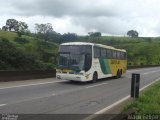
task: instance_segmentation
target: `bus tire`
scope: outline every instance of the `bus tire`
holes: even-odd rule
[[[94,72],[92,80],[92,83],[95,83],[97,81],[98,77],[97,72]]]
[[[120,78],[121,78],[123,73],[121,68],[120,73]]]
[[[116,79],[120,78],[121,76],[121,72],[118,70],[117,72]]]

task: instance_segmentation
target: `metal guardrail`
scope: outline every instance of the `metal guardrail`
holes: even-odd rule
[[[53,70],[42,70],[26,71],[0,71],[0,82],[13,81],[23,80],[36,79],[40,78],[55,77],[56,75],[56,71],[55,69]]]
[[[141,66],[127,66],[127,69],[132,69],[141,68],[154,67],[160,67],[160,65],[145,65]]]
[[[0,71],[0,82],[6,81],[10,81],[25,80],[36,79],[40,78],[55,77],[56,75],[56,70],[54,69],[52,70],[41,70],[25,71]],[[156,67],[160,66],[160,65],[147,65],[143,66],[128,66],[127,69],[143,68],[152,67]]]

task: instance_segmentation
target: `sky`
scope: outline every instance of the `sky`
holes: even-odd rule
[[[155,37],[160,36],[160,0],[25,0],[27,1],[21,0],[0,0],[0,28],[5,25],[7,19],[13,18],[19,21],[22,21],[27,23],[31,31],[34,32],[35,23],[51,23],[53,27],[54,31],[62,34],[70,32],[71,33],[76,33],[79,35],[86,35],[90,32],[100,32],[104,35],[119,36],[126,36],[127,31],[132,30],[136,30],[139,34],[139,36],[146,37]]]

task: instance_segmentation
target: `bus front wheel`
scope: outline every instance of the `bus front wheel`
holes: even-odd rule
[[[95,71],[93,75],[92,83],[95,83],[97,81],[98,77],[97,73]]]

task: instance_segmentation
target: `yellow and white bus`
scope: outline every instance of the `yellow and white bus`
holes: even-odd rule
[[[114,76],[117,78],[119,78],[126,73],[127,63],[126,50],[122,49],[117,49],[113,47],[100,44],[89,43],[85,42],[68,42],[70,43],[65,43],[61,44],[59,49],[58,66],[56,70],[56,76],[58,79],[62,79],[74,81],[84,81],[82,82],[89,81],[96,82],[96,80],[103,78],[105,78]]]

